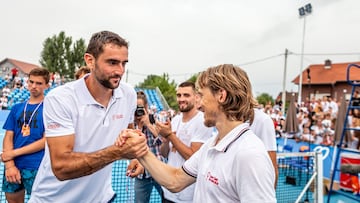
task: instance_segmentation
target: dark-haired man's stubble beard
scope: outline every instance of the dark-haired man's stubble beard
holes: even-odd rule
[[[121,75],[114,75],[110,77],[105,78],[107,77],[100,71],[100,69],[96,62],[95,64],[95,68],[93,72],[94,72],[95,78],[101,85],[105,87],[110,89],[114,89],[118,87],[120,83],[121,79]],[[118,78],[119,80],[119,82],[115,85],[113,85],[110,81],[111,78]]]
[[[195,108],[194,104],[189,104],[183,108],[182,109],[180,106],[179,111],[185,113],[190,111],[194,108]]]

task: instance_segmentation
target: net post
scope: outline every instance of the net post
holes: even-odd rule
[[[317,151],[315,155],[315,159],[316,165],[315,163],[317,175],[316,180],[317,178],[316,185],[316,192],[315,201],[318,203],[322,203],[323,201],[324,196],[323,191],[324,186],[323,183],[323,158],[322,153],[321,151]]]

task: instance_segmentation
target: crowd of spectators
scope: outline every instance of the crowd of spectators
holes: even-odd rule
[[[282,114],[281,108],[282,106],[280,102],[276,102],[273,106],[270,102],[264,106],[259,107],[273,119],[277,137],[286,137],[300,142],[301,141],[328,146],[333,146],[335,139],[335,126],[340,104],[341,103],[332,98],[324,95],[322,98],[317,99],[314,97],[310,99],[306,97],[306,101],[298,105],[297,102],[288,105],[295,105],[296,109],[296,116],[299,129],[299,132],[294,134],[285,133],[284,129],[286,116]],[[344,147],[360,150],[359,141],[360,135],[360,131],[356,130],[351,130],[344,141]],[[360,113],[359,109],[354,109],[349,112],[347,119],[349,128],[360,128]],[[360,106],[360,99],[357,91],[355,91],[352,100],[352,106]]]
[[[5,86],[1,89],[1,94],[0,103],[1,109],[8,109],[10,105],[8,105],[12,102],[8,98],[11,93],[12,92],[16,89],[23,90],[21,89],[27,88],[27,81],[28,77],[27,76],[23,77],[20,77],[16,74],[15,76],[13,73],[11,77],[9,73],[5,75],[3,79],[7,82]]]

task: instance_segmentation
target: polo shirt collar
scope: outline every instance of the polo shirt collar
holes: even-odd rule
[[[75,83],[74,85],[75,91],[77,94],[79,101],[84,104],[99,104],[93,97],[90,93],[86,85],[85,80],[89,75],[90,74],[88,74],[83,77],[73,82]],[[122,90],[121,86],[123,85],[121,81],[119,85],[115,90],[114,88],[113,93],[112,100],[114,100],[119,99],[123,97],[124,93]]]
[[[221,139],[219,143],[215,146],[216,139],[215,137],[213,145],[215,150],[223,152],[226,152],[227,150],[233,142],[234,142],[239,138],[240,138],[242,134],[249,130],[249,123],[244,123],[240,124],[232,130],[224,137]]]

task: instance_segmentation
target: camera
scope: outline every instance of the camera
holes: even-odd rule
[[[145,111],[144,107],[140,106],[137,106],[136,110],[135,111],[135,116],[137,116],[137,117],[145,115]]]

